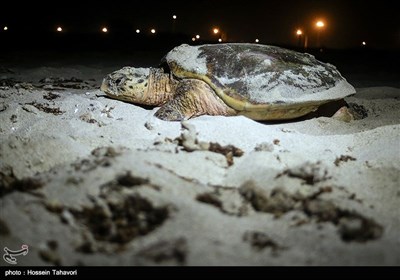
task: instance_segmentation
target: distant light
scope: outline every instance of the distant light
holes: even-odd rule
[[[214,28],[213,31],[214,34],[218,34],[220,32],[218,28]]]
[[[221,37],[220,39],[219,37],[218,42],[220,42],[221,44],[222,40]]]
[[[259,43],[259,39],[255,39],[255,42],[258,43]]]
[[[196,39],[200,39],[200,35],[196,35],[195,37]]]
[[[56,31],[57,29],[57,32],[62,32],[63,31],[62,27],[57,27]]]
[[[296,31],[296,35],[301,36],[303,33],[301,29],[299,29]]]
[[[367,44],[364,40],[362,43],[363,46],[366,46]]]
[[[151,29],[150,33],[151,32],[153,34],[157,33],[156,32],[156,30],[155,29]]]
[[[103,29],[102,27],[102,32],[107,33],[108,31],[108,30],[105,26]]]
[[[3,30],[6,31],[8,30],[8,27],[6,26],[4,26]]]
[[[193,42],[197,40],[196,39],[194,36],[192,39]]]
[[[136,29],[136,33],[139,34],[140,33],[140,29]]]
[[[178,16],[174,15],[171,17],[175,20],[178,18],[176,17]]]
[[[322,21],[317,21],[316,26],[319,28],[321,28],[325,26],[325,23]]]

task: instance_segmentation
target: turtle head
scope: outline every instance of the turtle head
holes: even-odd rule
[[[142,104],[147,104],[147,90],[149,82],[149,76],[150,68],[143,68],[125,67],[108,75],[104,78],[101,86],[101,90],[106,93],[109,97],[125,101]]]

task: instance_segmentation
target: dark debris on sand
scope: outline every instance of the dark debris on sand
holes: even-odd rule
[[[109,244],[119,245],[116,250],[120,250],[122,245],[126,244],[137,237],[146,235],[162,225],[168,217],[169,213],[167,207],[155,207],[149,200],[138,195],[130,195],[128,196],[120,196],[119,200],[112,201],[103,196],[104,205],[96,205],[92,207],[86,207],[81,211],[71,210],[74,217],[87,227],[93,238],[101,245],[101,242],[106,242],[105,246]],[[92,254],[96,247],[91,241],[86,241],[76,249],[79,251]]]
[[[25,192],[30,192],[41,188],[45,185],[41,180],[34,178],[29,177],[20,179],[16,178],[12,169],[8,169],[4,170],[0,170],[0,198],[8,194],[16,191]]]
[[[319,189],[315,194],[309,196],[305,196],[298,193],[291,194],[281,189],[273,189],[269,194],[261,188],[257,187],[252,182],[248,182],[240,187],[239,191],[247,201],[248,200],[257,212],[263,212],[272,214],[279,217],[288,212],[296,210],[302,212],[312,219],[314,219],[318,222],[330,222],[337,226],[339,234],[342,240],[348,242],[364,242],[377,239],[381,237],[383,233],[383,227],[373,220],[362,215],[354,211],[345,210],[340,208],[330,201],[318,198],[320,195],[327,192],[332,192],[332,188],[328,187]]]
[[[27,103],[24,105],[29,105],[33,106],[39,110],[45,113],[49,113],[55,115],[61,115],[65,113],[64,111],[61,111],[59,107],[50,107],[50,104],[46,103],[42,104],[34,102],[30,102],[32,103]]]

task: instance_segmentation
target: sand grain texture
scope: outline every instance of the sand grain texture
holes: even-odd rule
[[[261,123],[242,117],[200,117],[183,123],[162,121],[152,116],[157,111],[109,99],[98,89],[103,75],[111,71],[94,67],[73,66],[56,68],[46,67],[2,70],[0,89],[0,223],[1,247],[17,249],[23,244],[29,245],[29,255],[17,258],[20,265],[324,265],[400,265],[400,92],[399,88],[381,87],[357,88],[357,94],[345,100],[363,107],[367,113],[366,118],[346,123],[325,117],[282,123]]]

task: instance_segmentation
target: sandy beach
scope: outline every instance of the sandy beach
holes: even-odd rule
[[[165,122],[154,117],[157,108],[147,108],[108,98],[98,89],[105,75],[126,65],[137,66],[153,66],[162,56],[141,53],[139,62],[121,56],[113,60],[100,55],[87,61],[75,56],[66,60],[49,59],[37,60],[15,56],[0,59],[0,249],[19,250],[23,244],[29,245],[29,254],[18,257],[18,265],[34,266],[57,265],[73,266],[202,265],[400,265],[400,90],[396,79],[390,84],[378,84],[350,75],[357,92],[344,100],[364,112],[363,118],[346,123],[326,116],[316,116],[288,122],[257,122],[244,117],[218,117],[204,116],[182,122]]]

